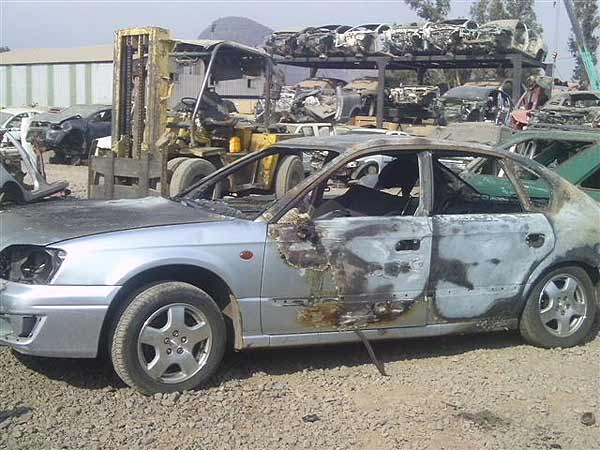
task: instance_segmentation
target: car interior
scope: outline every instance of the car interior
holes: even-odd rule
[[[378,174],[368,174],[361,178],[349,182],[347,187],[343,188],[337,187],[334,176],[323,182],[311,193],[312,215],[314,219],[325,220],[340,217],[387,216],[410,216],[415,214],[420,203],[419,192],[419,169],[417,153],[396,156],[382,168]]]

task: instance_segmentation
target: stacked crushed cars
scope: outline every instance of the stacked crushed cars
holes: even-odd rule
[[[545,58],[547,51],[541,37],[520,20],[498,20],[479,25],[470,19],[450,19],[434,23],[398,25],[378,24],[365,24],[353,27],[345,25],[326,25],[319,27],[311,27],[298,31],[284,31],[274,32],[266,41],[265,48],[269,53],[287,58],[302,57],[365,56],[387,55],[392,56],[419,55],[476,54],[522,52],[541,61]]]

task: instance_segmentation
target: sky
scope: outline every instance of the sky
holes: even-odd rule
[[[7,46],[12,49],[21,48],[72,47],[112,43],[114,30],[134,26],[160,26],[171,30],[171,35],[178,38],[194,38],[215,19],[226,16],[246,16],[274,29],[295,29],[328,23],[353,24],[373,22],[400,23],[415,21],[417,17],[402,0],[354,0],[302,1],[278,0],[249,1],[155,0],[124,1],[108,0],[100,1],[0,0],[0,46]],[[536,14],[544,29],[544,38],[551,54],[558,47],[557,75],[570,80],[573,63],[567,44],[570,31],[570,25],[561,0],[536,0]],[[470,5],[476,0],[452,0],[452,17],[468,17]]]

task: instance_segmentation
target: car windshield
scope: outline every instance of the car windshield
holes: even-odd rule
[[[222,215],[252,220],[256,219],[289,191],[309,176],[321,169],[323,165],[335,157],[338,153],[327,150],[280,148],[272,148],[251,154],[224,168],[196,184],[175,199],[190,207],[201,207]]]
[[[457,99],[474,100],[483,100],[487,99],[492,91],[489,87],[465,86],[458,86],[447,91],[443,96],[445,98]]]
[[[5,112],[0,112],[0,126],[4,126],[5,123],[15,115]]]

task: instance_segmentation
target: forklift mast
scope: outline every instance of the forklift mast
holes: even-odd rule
[[[136,28],[117,31],[114,50],[113,118],[112,137],[113,146],[117,146],[121,156],[139,158],[143,152],[156,152],[155,144],[166,127],[169,87],[169,54],[173,44],[166,29],[154,28]]]

